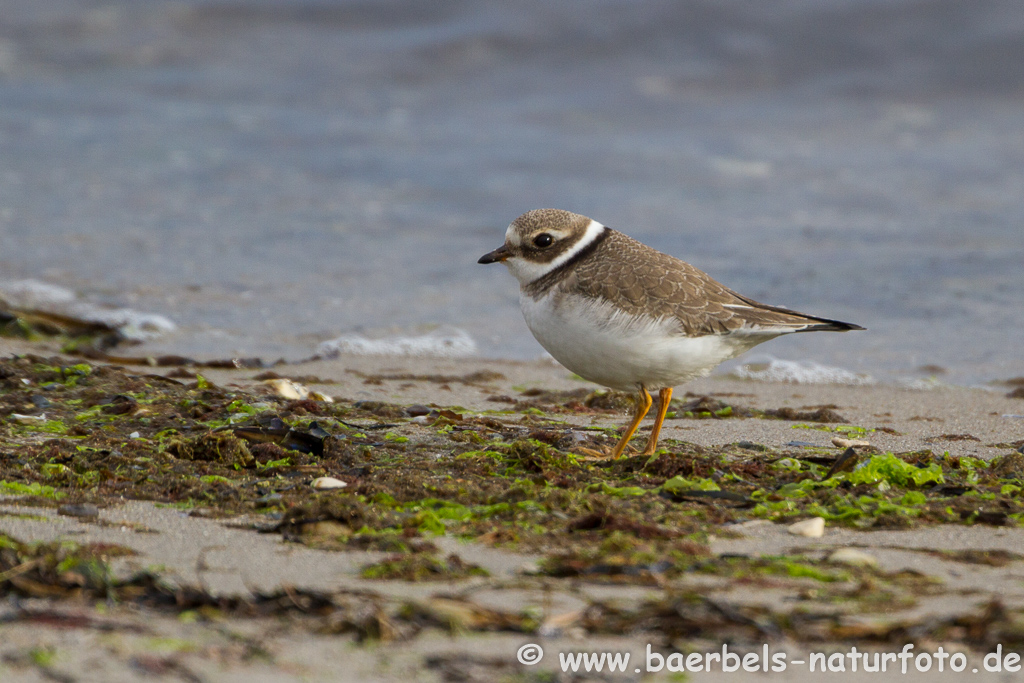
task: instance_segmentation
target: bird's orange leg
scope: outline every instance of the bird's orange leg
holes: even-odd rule
[[[642,385],[638,394],[633,419],[622,438],[613,450],[612,457],[614,459],[621,457],[629,441],[636,431],[641,421],[645,417],[653,403],[652,397]]]
[[[659,437],[662,425],[668,410],[673,390],[670,387],[661,389],[659,393],[660,404],[658,413],[655,420],[650,437],[642,455],[649,456],[654,455]]]

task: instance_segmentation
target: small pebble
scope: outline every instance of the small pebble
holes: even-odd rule
[[[420,404],[414,404],[405,408],[406,413],[411,417],[426,416],[432,411],[430,407]]]
[[[58,514],[69,516],[84,518],[99,518],[99,511],[96,505],[90,504],[68,504],[58,507]]]
[[[344,488],[348,486],[347,482],[331,477],[320,477],[315,479],[311,482],[311,486],[315,489],[323,490]]]
[[[831,439],[831,442],[836,446],[844,449],[854,447],[865,447],[870,446],[870,442],[863,440],[853,440],[836,437]]]
[[[835,551],[828,556],[828,561],[838,563],[859,567],[876,567],[879,561],[873,556],[860,550],[853,548],[842,548]]]
[[[787,530],[789,534],[811,538],[818,538],[824,536],[825,524],[825,520],[819,516],[794,523],[788,526]]]
[[[130,440],[131,439],[137,439],[141,437],[140,432],[137,431],[133,432],[129,435]]]
[[[420,416],[413,417],[410,421],[414,423],[421,424],[427,424],[430,419],[428,415],[418,415]]]
[[[30,399],[33,405],[40,409],[46,409],[51,407],[52,403],[46,398],[40,395],[33,395]]]

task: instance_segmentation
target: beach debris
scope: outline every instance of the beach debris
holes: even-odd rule
[[[821,517],[814,517],[791,524],[787,527],[787,532],[792,535],[810,538],[819,538],[824,535],[825,527],[825,520]]]
[[[1013,562],[1019,562],[1024,560],[1023,554],[1002,549],[980,550],[969,549],[964,550],[928,549],[924,551],[931,555],[947,561],[983,565],[994,567],[1001,567],[1006,566]]]
[[[819,406],[809,406],[799,410],[787,407],[764,410],[765,415],[779,419],[798,422],[835,423],[840,424],[848,424],[849,422],[846,418],[836,412],[838,406],[832,405],[823,405]]]
[[[378,562],[370,564],[363,568],[361,576],[368,579],[397,579],[411,582],[430,581],[451,581],[473,577],[485,577],[490,575],[488,571],[476,564],[464,561],[454,552],[443,559],[430,552],[412,552],[392,555]]]
[[[286,378],[265,379],[262,383],[270,388],[275,396],[289,400],[311,400],[329,403],[334,403],[334,398],[317,391],[311,390],[302,384],[294,380]]]
[[[699,396],[689,401],[677,403],[673,401],[670,405],[670,410],[675,411],[676,418],[715,419],[746,417],[759,417],[765,414],[747,408],[726,403],[710,396]]]
[[[941,441],[969,441],[980,442],[980,439],[970,434],[962,433],[948,433],[924,438],[924,443],[933,443]]]
[[[827,560],[834,563],[844,564],[857,567],[875,567],[879,564],[877,558],[865,552],[855,548],[848,547],[836,550],[828,555]]]
[[[721,490],[707,490],[679,487],[668,489],[663,489],[661,495],[677,502],[690,501],[720,501],[740,504],[737,507],[753,507],[753,502],[745,496],[733,492]]]
[[[560,413],[568,412],[579,413],[618,413],[632,408],[634,404],[634,397],[628,393],[605,390],[594,390],[582,387],[570,390],[548,390],[531,386],[519,392],[523,398],[517,398],[506,395],[492,395],[486,399],[491,402],[511,404],[513,410],[520,411],[539,410]]]
[[[135,398],[124,394],[119,394],[109,398],[102,399],[99,403],[102,413],[108,415],[121,415],[132,414],[139,410],[139,405]]]
[[[45,397],[40,395],[34,395],[30,397],[30,401],[37,409],[44,410],[52,407],[53,405],[51,401]],[[48,385],[47,388],[52,387],[56,387],[56,385]]]
[[[179,439],[172,442],[166,447],[166,452],[182,460],[215,462],[244,467],[254,467],[255,461],[244,440],[229,432],[211,432],[192,439]]]
[[[1005,479],[1016,479],[1024,481],[1024,443],[1020,448],[1006,455],[1000,456],[993,460],[991,466],[993,473],[1000,478]]]
[[[12,421],[24,424],[31,424],[44,423],[48,420],[45,414],[39,415],[29,415],[13,413],[9,417]]]
[[[363,379],[365,383],[379,383],[385,381],[417,382],[421,381],[438,384],[452,384],[457,383],[472,386],[477,386],[507,379],[501,372],[487,370],[480,370],[461,375],[424,374],[404,373],[367,373],[354,369],[346,369],[347,373],[352,374]]]
[[[828,472],[823,478],[823,481],[828,479],[841,472],[847,472],[853,470],[859,460],[859,456],[853,447],[847,447],[845,451],[835,460]]]
[[[74,349],[67,352],[118,365],[137,365],[155,367],[173,367],[178,369],[169,374],[176,376],[186,377],[192,374],[184,369],[187,365],[196,368],[206,368],[230,370],[239,369],[255,369],[267,367],[267,363],[257,357],[218,359],[204,361],[178,355],[146,356],[142,357],[114,355],[92,349]],[[276,361],[273,365],[277,365],[285,363],[284,359]]]
[[[291,427],[277,417],[257,419],[260,424],[235,428],[231,431],[235,436],[248,442],[257,443],[273,444],[282,448],[321,456],[324,452],[326,438],[331,438],[331,434],[326,431],[315,421],[310,422],[306,429]]]
[[[842,449],[861,447],[868,447],[871,445],[868,441],[864,440],[847,439],[839,437],[835,437],[831,439],[832,444]]]
[[[454,632],[465,631],[528,631],[531,620],[527,615],[517,612],[505,612],[480,606],[466,600],[444,597],[433,597],[423,601],[412,602],[409,606],[414,616]]]
[[[315,489],[323,490],[338,489],[347,487],[348,483],[333,477],[318,477],[312,481],[310,485]]]

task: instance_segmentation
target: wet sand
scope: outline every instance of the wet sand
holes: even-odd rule
[[[664,585],[628,585],[526,574],[538,556],[443,536],[434,541],[440,548],[486,569],[491,575],[446,584],[361,579],[361,568],[386,556],[379,551],[319,550],[245,528],[248,518],[207,519],[149,502],[126,500],[101,509],[97,521],[59,515],[53,508],[16,505],[1,505],[0,530],[21,540],[119,543],[139,553],[113,563],[119,576],[155,565],[181,585],[201,585],[214,595],[232,596],[287,589],[338,591],[386,609],[413,604],[436,610],[444,597],[500,613],[540,615],[544,634],[468,632],[452,639],[443,629],[427,628],[411,639],[357,646],[353,634],[322,634],[287,618],[204,618],[200,612],[174,616],[132,607],[63,600],[7,599],[0,616],[0,679],[134,681],[154,674],[183,680],[252,681],[325,680],[350,681],[581,680],[541,676],[557,667],[556,651],[630,651],[640,667],[647,642],[661,648],[721,649],[721,643],[677,637],[668,643],[643,634],[588,635],[580,626],[582,615],[598,603],[629,610],[664,594],[690,591],[734,607],[782,611],[818,588],[814,581],[743,584],[721,575],[692,573]],[[822,538],[802,538],[767,520],[721,528],[707,539],[713,556],[772,557],[797,554],[822,560],[837,548],[854,548],[872,556],[887,576],[905,573],[928,580],[913,605],[847,615],[849,632],[888,634],[866,647],[898,652],[903,643],[892,624],[985,619],[986,605],[997,601],[1011,623],[1024,608],[1020,555],[1024,532],[1015,526],[943,525],[904,529],[862,530],[828,527]],[[885,452],[930,451],[990,459],[1013,451],[1008,445],[1024,437],[1024,400],[1006,398],[1001,392],[955,387],[908,389],[885,386],[818,386],[764,383],[714,377],[679,388],[678,392],[727,398],[736,407],[808,409],[826,405],[865,431],[858,436]],[[519,396],[527,389],[570,390],[588,386],[554,363],[352,356],[275,368],[281,375],[325,380],[308,386],[339,399],[457,407],[467,413],[507,408],[494,397]],[[800,442],[840,452],[831,442],[836,432],[799,427],[799,421],[736,419],[668,420],[663,437],[709,447],[748,441],[775,450],[800,450]],[[909,625],[902,637],[922,650],[963,650],[977,666],[984,654],[949,631],[949,640],[920,639]],[[203,377],[223,387],[253,388],[256,370],[202,370]],[[794,660],[803,652],[845,648],[842,642],[767,640]],[[558,419],[580,427],[620,425],[626,415],[558,415]],[[531,669],[515,662],[517,648],[531,642],[542,643],[549,656]],[[766,681],[821,680],[795,664],[785,672],[761,674]],[[27,351],[41,354],[40,345],[0,340],[0,356]],[[665,673],[643,675],[631,672],[584,680],[674,680]],[[1004,551],[1006,562],[978,563],[978,555],[953,555],[959,551]],[[720,673],[690,675],[692,680],[732,680]],[[873,680],[872,674],[845,674],[843,680]],[[167,368],[142,368],[167,374]]]

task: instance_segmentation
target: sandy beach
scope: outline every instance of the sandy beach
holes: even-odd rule
[[[41,558],[20,544],[21,564],[5,565],[0,671],[4,680],[128,681],[150,676],[195,680],[481,681],[490,680],[676,680],[669,671],[648,671],[647,646],[662,654],[720,651],[724,643],[742,654],[768,647],[789,657],[786,671],[759,673],[767,680],[819,680],[800,659],[814,652],[897,651],[912,642],[916,652],[962,651],[986,679],[981,657],[1000,643],[1009,653],[1024,650],[1023,536],[1018,509],[1024,401],[983,389],[780,384],[712,377],[681,388],[657,458],[631,456],[613,464],[572,451],[612,444],[627,411],[610,397],[551,362],[351,356],[272,368],[335,402],[275,398],[263,369],[115,366],[90,361],[88,373],[56,389],[32,375],[47,367],[79,367],[82,358],[59,357],[45,344],[0,340],[5,402],[0,451],[25,464],[3,475],[35,490],[5,488],[0,530],[19,544],[71,542],[108,567],[103,591],[83,569],[43,573]],[[337,445],[306,454],[273,445],[293,461],[258,462],[270,443],[248,442],[256,462],[228,467],[198,457],[201,434],[226,433],[213,418],[177,430],[186,440],[172,443],[153,433],[160,418],[159,373],[176,396],[231,406],[234,433],[264,413],[279,415],[294,433],[324,425]],[[130,453],[140,467],[201,478],[220,497],[174,499],[178,484],[137,483],[112,462]],[[632,652],[629,672],[585,676],[562,672],[556,652]],[[86,412],[75,429],[58,428],[63,395],[80,417],[90,401],[109,408],[103,383],[134,383],[135,413]],[[849,484],[887,453],[941,478]],[[858,442],[845,484],[788,505],[787,492],[820,480],[847,449],[843,439]],[[92,454],[104,429],[107,479],[85,481],[68,447]],[[821,537],[794,535],[788,525],[820,513],[829,518]],[[516,662],[517,649],[535,642],[549,654],[533,667]],[[45,391],[50,433],[34,432],[31,420]],[[346,488],[316,492],[311,482],[321,475],[345,481]],[[690,671],[688,680],[728,679],[720,666],[710,673]],[[159,576],[160,590],[137,578]],[[845,487],[861,497],[834,497]],[[871,680],[847,670],[845,680]]]

